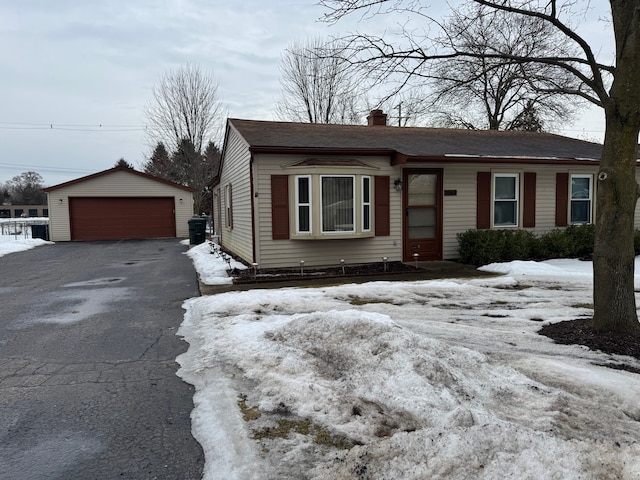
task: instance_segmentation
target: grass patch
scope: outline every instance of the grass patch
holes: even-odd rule
[[[289,420],[291,419],[278,419],[276,426],[270,427],[269,426],[256,429],[252,429],[252,438],[256,440],[271,439],[288,439],[291,433],[295,433],[307,436],[312,436],[314,443],[321,446],[330,447],[343,450],[351,448],[356,444],[343,437],[333,435],[327,430],[320,426],[316,425],[307,419]]]
[[[594,307],[594,305],[590,303],[580,303],[576,304],[570,306],[573,308],[578,308],[593,309]]]
[[[261,417],[261,413],[256,406],[252,406],[254,407],[249,407],[246,402],[248,396],[244,395],[239,395],[238,405],[242,414],[244,420],[247,421],[255,420]]]
[[[393,300],[387,299],[383,299],[375,298],[377,299],[369,298],[365,298],[355,295],[349,295],[349,303],[356,306],[360,306],[368,304],[394,304]]]
[[[295,420],[281,419],[277,421],[277,426],[273,427],[265,427],[252,430],[253,438],[257,440],[266,439],[273,439],[277,438],[288,439],[290,432],[298,433],[304,435],[309,435],[312,423],[308,420]]]

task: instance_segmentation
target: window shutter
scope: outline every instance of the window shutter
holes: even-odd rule
[[[387,176],[375,176],[374,181],[375,218],[375,236],[390,236],[390,178]]]
[[[536,172],[526,172],[524,173],[523,216],[523,228],[531,228],[535,227],[536,205]]]
[[[491,226],[491,172],[477,172],[477,212],[476,229],[489,229]]]
[[[272,240],[284,240],[290,238],[289,225],[289,196],[288,187],[289,183],[287,175],[271,175],[272,229]]]
[[[556,218],[555,220],[556,226],[567,226],[568,222],[568,203],[569,173],[556,173]]]

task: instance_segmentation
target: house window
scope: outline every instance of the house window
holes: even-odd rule
[[[29,209],[28,212],[29,217],[36,217],[38,216],[38,212],[37,209]]]
[[[321,176],[321,229],[322,233],[344,232],[355,232],[355,213],[354,209],[355,201],[355,176]]]
[[[291,226],[293,236],[302,239],[367,237],[373,236],[374,198],[372,176],[356,174],[347,175],[318,173],[314,174],[294,176],[292,185],[294,193],[289,213],[295,220],[295,226]]]
[[[362,230],[366,232],[371,231],[371,177],[367,176],[363,176],[362,179]]]
[[[570,186],[570,224],[584,224],[591,223],[592,211],[592,175],[571,175]]]
[[[493,196],[494,218],[493,225],[499,227],[514,226],[518,226],[518,212],[519,208],[518,203],[519,194],[518,181],[519,179],[518,174],[494,174]]]
[[[226,217],[225,221],[226,223],[226,227],[231,228],[233,224],[232,219],[232,197],[231,184],[225,186],[225,213]]]
[[[311,177],[307,176],[296,177],[296,229],[297,233],[307,234],[311,232]]]

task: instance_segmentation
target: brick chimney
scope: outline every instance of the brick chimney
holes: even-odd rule
[[[367,118],[368,122],[368,126],[387,126],[387,116],[381,109],[375,109],[377,110],[372,110]]]

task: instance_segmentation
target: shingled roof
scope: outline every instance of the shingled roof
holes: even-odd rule
[[[411,157],[430,158],[507,158],[585,160],[599,160],[603,145],[547,133],[453,129],[409,127],[316,124],[229,119],[229,123],[241,134],[254,152],[270,152],[297,150],[302,152],[339,151],[365,151],[371,154],[394,154]]]

